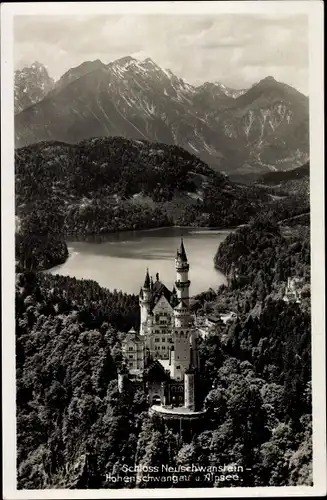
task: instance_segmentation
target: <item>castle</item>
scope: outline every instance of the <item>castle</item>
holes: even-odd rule
[[[150,276],[147,269],[144,283],[139,295],[140,313],[140,329],[138,333],[132,328],[122,341],[122,350],[126,365],[130,376],[137,380],[143,380],[148,391],[151,404],[163,407],[183,407],[184,411],[196,412],[196,381],[199,368],[199,355],[198,351],[199,333],[195,326],[189,303],[189,291],[191,283],[189,279],[189,264],[182,238],[175,260],[176,278],[174,289],[170,292],[160,280],[157,272],[155,282]],[[120,388],[123,382],[123,373],[120,377]]]

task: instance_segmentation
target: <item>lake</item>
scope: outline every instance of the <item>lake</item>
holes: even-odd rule
[[[144,279],[147,266],[154,280],[158,271],[160,280],[171,290],[175,279],[175,261],[176,251],[180,244],[180,239],[182,234],[190,268],[189,276],[191,281],[190,294],[191,296],[207,290],[211,287],[215,289],[226,281],[225,276],[214,268],[214,256],[219,245],[231,231],[227,230],[214,230],[191,228],[170,227],[151,230],[122,232],[109,235],[105,241],[100,243],[78,242],[68,241],[69,257],[65,263],[49,270],[53,274],[66,275],[80,279],[91,279],[97,281],[101,286],[111,289],[121,290],[127,293],[138,294]]]

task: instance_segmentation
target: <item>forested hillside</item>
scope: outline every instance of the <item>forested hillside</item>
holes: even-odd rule
[[[287,196],[291,196],[291,197],[295,206],[294,200],[298,200],[301,198],[305,207],[307,207],[307,211],[311,210],[309,206],[310,202],[310,164],[309,162],[299,167],[289,171],[271,172],[264,175],[255,182],[256,186],[269,192],[274,195],[283,197]]]
[[[17,275],[16,300],[17,444],[18,487],[26,489],[45,488],[96,488],[147,487],[147,483],[125,483],[123,479],[114,484],[105,476],[128,465],[135,471],[124,475],[137,477],[137,465],[152,466],[163,463],[173,466],[184,465],[211,465],[235,463],[247,468],[239,481],[229,482],[230,486],[288,485],[311,484],[311,436],[310,315],[296,304],[288,305],[281,301],[269,299],[260,302],[261,312],[256,316],[249,315],[247,308],[240,310],[238,320],[229,326],[221,326],[200,345],[202,391],[207,393],[205,402],[209,416],[199,429],[195,425],[193,439],[181,439],[178,433],[148,415],[148,403],[144,389],[127,388],[123,394],[117,392],[117,368],[121,359],[120,331],[126,331],[133,325],[137,326],[138,306],[136,297],[105,291],[93,282],[63,277],[26,273]],[[198,483],[193,476],[184,486],[226,486],[226,484],[202,479]],[[159,480],[150,487],[178,487],[178,483]],[[228,290],[219,290],[219,296],[228,298]]]
[[[269,192],[270,187],[241,186],[214,172],[192,155],[177,147],[114,138],[90,140],[75,146],[58,143],[43,143],[16,151],[16,192],[17,214],[16,261],[17,470],[19,488],[148,488],[137,471],[137,466],[152,467],[162,464],[173,466],[238,464],[245,469],[238,480],[227,482],[192,475],[184,487],[312,485],[311,399],[310,234],[308,216],[310,207],[307,190],[276,197]],[[197,296],[197,314],[218,314],[227,310],[236,312],[237,319],[216,326],[200,345],[201,374],[198,388],[203,396],[208,415],[201,425],[195,424],[192,436],[180,435],[177,430],[150,416],[146,390],[142,385],[126,387],[123,393],[118,393],[117,372],[122,358],[121,333],[139,325],[139,298],[101,288],[96,282],[34,272],[64,260],[67,254],[66,239],[69,235],[85,239],[118,230],[161,226],[178,223],[219,227],[246,224],[229,235],[217,250],[214,262],[229,278],[230,285]],[[287,278],[303,280],[300,303],[287,303],[283,299]],[[179,482],[165,482],[159,474],[151,487],[181,487]],[[132,472],[121,473],[117,483],[107,479],[114,469],[122,471],[123,466],[131,467]],[[135,478],[126,484],[125,476]]]
[[[178,147],[120,138],[96,138],[74,145],[53,142],[36,144],[17,150],[15,154],[16,182],[16,211],[20,235],[16,245],[16,258],[21,268],[38,269],[48,268],[65,260],[66,250],[63,241],[69,237],[86,240],[92,238],[100,239],[109,232],[160,227],[171,225],[187,225],[217,227],[231,227],[247,221],[269,198],[268,194],[256,187],[239,186],[230,182],[226,176],[215,172],[193,155]],[[52,241],[55,255],[43,257],[41,253],[48,254],[47,238]]]
[[[261,276],[268,293],[275,282],[286,282],[288,277],[302,277],[306,282],[310,282],[310,234],[308,226],[298,226],[292,230],[288,230],[282,226],[273,222],[269,219],[258,218],[251,223],[240,228],[235,233],[230,233],[218,248],[215,258],[215,265],[227,275],[233,270],[236,276],[243,277],[251,284]]]
[[[197,313],[218,314],[227,310],[236,312],[237,318],[226,324],[220,323],[200,345],[201,376],[198,389],[205,399],[207,418],[199,427],[195,424],[193,438],[183,436],[148,414],[149,406],[144,386],[128,387],[122,395],[117,391],[117,370],[122,358],[120,333],[139,326],[138,297],[103,289],[94,281],[26,272],[26,261],[19,262],[24,273],[17,274],[16,297],[17,457],[19,488],[142,488],[148,486],[137,471],[137,466],[154,467],[162,463],[174,466],[239,464],[245,469],[238,479],[228,482],[229,486],[259,486],[312,485],[310,252],[309,225],[289,224],[306,206],[302,196],[277,201],[243,227],[230,234],[220,246],[214,261],[229,277],[230,285],[197,296]],[[287,303],[282,299],[288,277],[302,279],[301,303]],[[61,221],[49,211],[48,218],[40,218],[36,211],[29,224],[42,220],[45,230],[50,227],[58,237],[63,234]],[[191,475],[186,487],[226,486],[226,482]],[[154,474],[155,480],[150,487],[179,487],[179,482],[165,482],[159,474]],[[124,472],[116,483],[107,479],[114,470],[121,470],[128,465],[133,472]],[[125,476],[135,478],[126,484]]]

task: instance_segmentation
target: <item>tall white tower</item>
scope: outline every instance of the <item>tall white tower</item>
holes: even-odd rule
[[[140,332],[141,335],[146,333],[146,324],[148,320],[151,304],[151,291],[150,278],[148,268],[146,272],[144,284],[140,292],[139,299],[141,317]]]
[[[176,280],[175,284],[177,291],[177,295],[179,300],[183,300],[183,302],[188,304],[189,300],[189,293],[190,281],[188,278],[189,267],[182,237],[181,239],[181,243],[180,247],[177,251],[177,255],[175,260],[176,276]]]
[[[182,238],[180,247],[177,251],[177,255],[175,261],[175,266],[177,275],[175,285],[177,290],[178,304],[174,307],[173,352],[171,363],[173,366],[172,375],[172,379],[183,380],[184,376],[190,369],[197,370],[199,365],[198,360],[198,333],[195,328],[189,304],[189,295],[190,281],[188,276],[189,266]],[[193,387],[191,381],[192,377],[188,377],[186,381],[190,381],[190,387]]]

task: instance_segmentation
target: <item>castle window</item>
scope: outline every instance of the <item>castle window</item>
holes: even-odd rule
[[[156,329],[155,332],[157,334],[161,333],[160,332],[160,330]]]
[[[160,342],[160,339],[157,337],[155,337],[155,342]]]
[[[159,314],[156,314],[155,319],[156,322],[159,322],[160,318]]]
[[[165,342],[166,340],[164,336],[162,339],[162,342]]]
[[[177,365],[176,368],[177,369],[179,370],[180,369],[180,365]]]
[[[129,362],[129,366],[132,367],[133,367],[134,363],[133,365],[133,362]]]
[[[162,346],[162,350],[165,350],[165,346]]]
[[[133,359],[133,355],[129,355],[129,359]]]
[[[129,347],[128,349],[129,351],[133,351],[135,349],[133,347]]]

